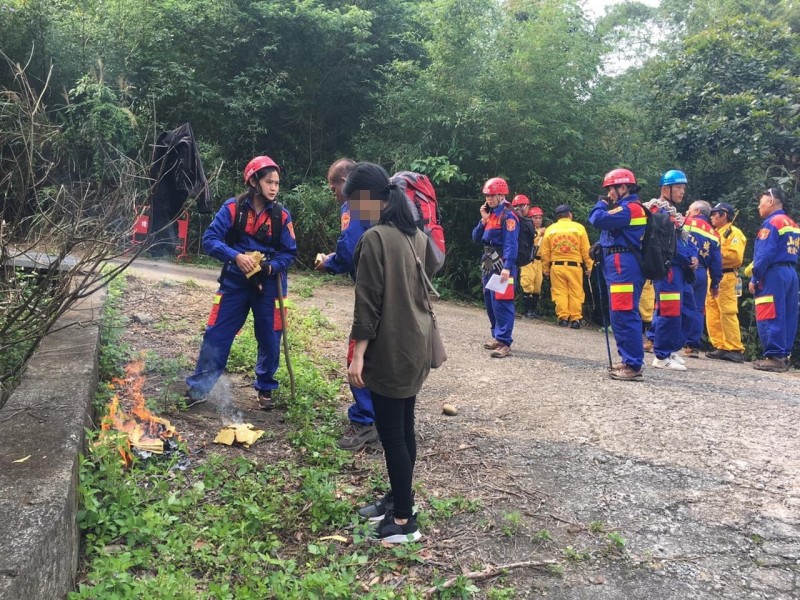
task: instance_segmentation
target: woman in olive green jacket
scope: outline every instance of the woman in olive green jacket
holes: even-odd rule
[[[372,394],[376,425],[384,450],[391,490],[384,498],[358,512],[374,521],[380,519],[375,538],[392,543],[415,541],[421,537],[413,510],[412,482],[416,453],[414,418],[416,395],[429,373],[431,360],[431,319],[421,268],[431,277],[436,267],[436,258],[428,249],[427,237],[418,228],[404,192],[390,180],[385,170],[373,163],[360,163],[348,176],[344,192],[351,204],[351,210],[360,211],[360,218],[372,218],[380,214],[378,224],[364,233],[355,251],[356,285],[354,316],[351,337],[355,342],[353,359],[348,370],[349,382],[356,387],[368,386]]]

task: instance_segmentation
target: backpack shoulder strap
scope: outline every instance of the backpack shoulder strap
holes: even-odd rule
[[[272,234],[270,244],[273,248],[277,250],[280,244],[283,221],[283,204],[275,200],[273,203],[271,218],[271,232]]]
[[[230,246],[241,240],[243,234],[245,230],[247,219],[246,196],[227,206],[231,213],[232,225],[225,238],[226,244]]]

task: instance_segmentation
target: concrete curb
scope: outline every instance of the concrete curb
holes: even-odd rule
[[[79,455],[85,448],[85,428],[91,427],[93,398],[98,378],[99,322],[105,293],[99,293],[81,302],[61,318],[44,340],[29,364],[18,387],[0,412],[0,600],[64,598],[74,587],[78,563],[80,534],[76,522]],[[28,457],[24,462],[14,462]]]

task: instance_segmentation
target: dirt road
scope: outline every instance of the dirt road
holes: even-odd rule
[[[490,338],[487,318],[479,308],[437,303],[450,360],[431,375],[419,397],[420,458],[417,477],[433,489],[443,485],[449,493],[482,500],[484,508],[441,532],[429,532],[449,543],[463,565],[502,564],[540,558],[567,557],[570,566],[561,577],[542,577],[518,568],[511,571],[503,584],[514,586],[520,596],[579,599],[800,598],[800,380],[796,372],[777,374],[755,371],[750,366],[690,358],[688,372],[667,372],[646,368],[643,382],[617,382],[608,378],[605,338],[597,329],[569,330],[545,322],[517,321],[512,357],[492,360],[481,344]],[[316,308],[346,332],[352,312],[353,287],[341,283],[324,285],[309,298],[293,298],[297,305]],[[145,278],[191,278],[211,287],[216,273],[137,261],[136,274]],[[458,417],[443,417],[440,406],[447,401],[459,407]]]

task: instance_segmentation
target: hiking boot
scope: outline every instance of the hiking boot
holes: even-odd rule
[[[642,374],[641,370],[637,371],[628,365],[624,364],[615,365],[610,372],[610,376],[612,379],[624,381],[642,381]]]
[[[736,363],[743,363],[745,360],[744,352],[738,351],[725,351],[724,356],[721,358],[724,360]]]
[[[643,346],[644,352],[648,353],[652,353],[653,351],[653,341],[649,340],[650,339],[645,339],[643,342]]]
[[[490,341],[492,342],[487,342],[483,344],[484,349],[490,350],[494,350],[498,348],[502,345],[500,341],[494,340]]]
[[[671,359],[679,364],[683,366],[685,366],[685,361],[679,354],[675,353],[671,353],[670,355],[670,359]]]
[[[569,327],[572,329],[580,329],[581,327],[581,322],[576,320],[577,321],[571,321]]]
[[[207,394],[203,394],[192,388],[188,388],[184,394],[185,405],[187,409],[197,405],[202,404],[207,402]]]
[[[654,368],[675,370],[678,371],[685,371],[687,370],[686,366],[679,363],[670,356],[664,359],[660,359],[656,357],[653,360],[652,365]]]
[[[380,499],[373,503],[358,510],[357,514],[361,517],[373,522],[381,521],[387,513],[394,510],[394,501],[392,491],[390,491]],[[415,496],[414,492],[412,492],[412,505],[414,504]],[[416,509],[415,505],[412,510],[413,511],[417,510]]]
[[[788,369],[788,364],[784,359],[776,357],[766,357],[763,359],[753,362],[753,368],[757,370],[776,372],[786,372]]]
[[[364,424],[350,422],[349,428],[345,431],[342,437],[337,443],[341,449],[355,452],[362,449],[367,444],[379,441],[378,433],[374,423]]]
[[[715,349],[712,351],[704,353],[707,358],[715,359],[726,360],[726,356],[729,352],[724,350],[719,349]],[[744,358],[742,355],[742,359]]]
[[[257,400],[259,409],[267,411],[272,410],[275,406],[272,396],[271,390],[258,390]]]
[[[509,346],[502,344],[500,344],[497,348],[491,352],[490,356],[494,358],[505,358],[511,354],[511,350]]]
[[[393,511],[388,511],[375,530],[374,535],[374,540],[392,544],[415,542],[422,537],[417,524],[416,515],[412,515],[408,520],[406,524],[402,525],[395,523]]]
[[[558,325],[561,327],[569,327],[569,321],[565,319],[559,319],[558,321]]]
[[[699,358],[699,351],[697,348],[693,348],[688,346],[684,348],[683,353],[683,357],[690,358]]]

